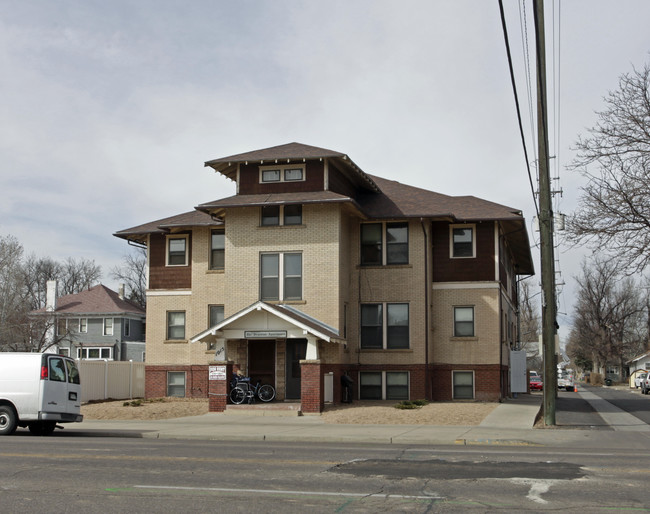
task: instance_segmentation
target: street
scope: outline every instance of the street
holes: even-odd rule
[[[534,512],[557,509],[565,511],[650,510],[650,494],[647,488],[648,471],[643,456],[648,451],[623,445],[594,448],[525,444],[505,444],[429,446],[376,444],[249,442],[73,436],[33,437],[24,431],[2,439],[0,450],[0,486],[3,510],[9,512],[179,512],[233,511],[238,512],[444,512],[487,511]],[[574,393],[560,392],[558,398],[558,419],[562,424],[572,420],[578,424],[548,430],[588,430],[623,438],[627,434],[608,432],[597,414]],[[650,411],[650,397],[626,390],[588,388],[608,397],[613,405],[623,406],[645,418]],[[565,412],[567,406],[577,407],[576,412]]]

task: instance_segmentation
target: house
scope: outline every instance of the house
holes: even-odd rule
[[[56,297],[56,281],[47,281],[47,307],[32,312],[32,316],[47,317],[53,321],[49,337],[54,344],[51,348],[61,354],[81,359],[97,360],[99,359],[143,362],[145,355],[145,327],[146,313],[142,308],[124,297],[123,286],[120,286],[120,292],[116,292],[101,284],[79,293]]]
[[[148,248],[146,396],[175,395],[210,398],[211,410],[226,409],[227,379],[236,369],[276,387],[278,400],[300,400],[303,412],[320,412],[325,401],[341,401],[340,377],[346,372],[354,381],[354,398],[367,399],[497,400],[508,395],[509,352],[517,340],[517,276],[534,274],[525,221],[520,211],[471,196],[453,197],[367,174],[344,153],[295,143],[210,160],[204,165],[236,182],[236,195],[196,206],[195,210],[120,231],[113,235]]]

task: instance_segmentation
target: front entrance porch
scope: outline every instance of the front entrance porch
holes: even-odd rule
[[[191,342],[216,342],[215,356],[225,356],[227,360],[213,363],[221,369],[225,366],[228,379],[219,384],[209,383],[211,394],[221,397],[220,401],[210,402],[210,410],[222,411],[226,409],[231,373],[238,370],[250,377],[253,384],[259,381],[275,386],[277,401],[283,402],[300,400],[302,413],[321,413],[324,403],[324,389],[319,356],[319,345],[342,343],[337,331],[287,305],[273,305],[262,302],[257,302],[191,339]]]

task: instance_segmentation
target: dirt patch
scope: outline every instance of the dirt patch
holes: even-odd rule
[[[477,426],[499,404],[488,402],[434,402],[417,409],[395,409],[396,402],[381,402],[373,401],[339,405],[327,405],[320,418],[325,422],[335,424],[397,424],[463,426]],[[208,412],[208,399],[170,398],[162,398],[148,400],[95,402],[82,405],[81,412],[86,420],[155,420],[202,415]]]

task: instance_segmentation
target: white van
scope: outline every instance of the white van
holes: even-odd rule
[[[80,414],[81,402],[81,388],[78,368],[74,360],[65,356],[53,354],[2,352],[0,356],[0,435],[11,435],[18,426],[27,428],[35,435],[51,435],[58,423],[81,422],[84,417]]]

